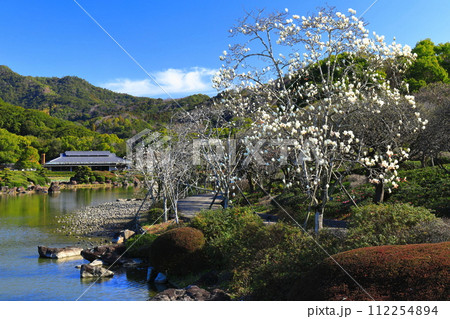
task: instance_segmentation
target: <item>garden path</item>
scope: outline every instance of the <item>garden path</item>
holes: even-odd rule
[[[178,212],[181,218],[191,219],[198,213],[202,210],[208,210],[211,204],[215,194],[201,194],[197,195],[190,196],[178,201]],[[212,209],[218,209],[223,207],[220,204],[222,197],[218,196],[216,199]]]

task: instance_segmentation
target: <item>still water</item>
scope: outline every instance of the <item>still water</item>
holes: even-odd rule
[[[80,278],[79,270],[74,267],[88,261],[82,259],[62,260],[45,259],[39,258],[37,250],[38,245],[53,247],[63,247],[69,245],[77,245],[77,239],[53,232],[57,226],[55,216],[60,216],[89,205],[95,205],[110,201],[114,201],[118,198],[134,198],[133,189],[79,189],[75,191],[63,191],[57,196],[51,196],[47,194],[38,194],[14,196],[0,196],[0,300],[76,300],[82,295],[81,300],[147,300],[156,292],[146,282],[146,269],[129,270],[118,273],[112,278],[97,282]]]

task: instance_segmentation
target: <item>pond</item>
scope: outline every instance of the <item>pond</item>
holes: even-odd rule
[[[146,269],[136,269],[117,272],[112,278],[96,282],[89,280],[81,279],[79,271],[75,266],[88,262],[80,258],[64,260],[43,259],[39,257],[37,250],[38,245],[53,247],[61,247],[78,244],[79,239],[54,232],[57,227],[57,216],[68,214],[76,210],[89,205],[97,205],[105,202],[114,201],[119,198],[131,198],[135,196],[133,188],[118,188],[110,189],[87,189],[65,190],[56,196],[45,194],[27,194],[15,196],[0,196],[0,300],[35,300],[39,301],[56,300],[96,300],[100,301],[113,300],[146,300],[156,293],[157,287],[151,287],[146,281]]]

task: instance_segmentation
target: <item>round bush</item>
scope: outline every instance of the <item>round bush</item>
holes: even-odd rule
[[[183,227],[170,230],[155,239],[150,248],[150,263],[156,270],[168,274],[185,275],[197,271],[197,268],[201,266],[201,251],[205,243],[205,238],[203,234],[200,230],[189,227]]]
[[[337,254],[332,256],[342,268],[329,258],[313,269],[293,286],[289,295],[289,300],[371,300],[370,296],[376,300],[396,301],[405,300],[448,300],[450,281],[449,271],[450,267],[450,242],[443,243],[371,247],[361,248]],[[366,290],[364,292],[347,274],[343,272],[342,267]]]
[[[127,256],[148,259],[150,255],[150,247],[153,242],[158,236],[154,234],[145,234],[143,235],[136,235],[128,239],[125,243],[127,250]]]

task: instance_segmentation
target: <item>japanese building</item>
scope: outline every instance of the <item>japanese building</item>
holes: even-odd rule
[[[44,167],[53,171],[72,171],[79,166],[88,166],[93,170],[112,171],[121,168],[129,167],[130,162],[108,151],[66,151],[57,158],[45,163]]]

